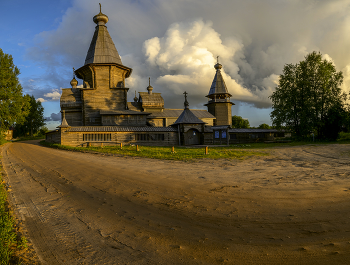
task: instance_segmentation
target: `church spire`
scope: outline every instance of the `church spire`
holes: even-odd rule
[[[213,81],[208,94],[207,97],[212,98],[218,96],[221,98],[222,97],[231,97],[231,96],[228,92],[226,85],[221,73],[222,66],[219,62],[219,56],[217,56],[217,64],[214,65],[215,70],[216,68],[216,73],[214,77]]]
[[[100,6],[100,12],[93,17],[93,21],[97,24],[85,61],[85,65],[93,63],[116,63],[122,65],[122,62],[120,57],[111,37],[110,36],[106,26],[104,25],[109,21],[108,16],[102,13],[101,8],[101,3]]]

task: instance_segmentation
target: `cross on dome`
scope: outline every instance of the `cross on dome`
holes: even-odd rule
[[[185,95],[185,102],[184,103],[185,109],[188,109],[189,105],[189,104],[187,100],[187,94],[189,94],[185,91],[183,94]]]

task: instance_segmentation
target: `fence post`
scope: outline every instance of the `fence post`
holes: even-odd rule
[[[120,144],[120,148],[121,150],[123,146],[121,142]]]
[[[206,155],[210,154],[208,152],[208,146],[206,146],[205,149],[205,155]]]
[[[88,147],[91,147],[91,142],[89,142],[88,145]]]
[[[101,143],[101,148],[103,148],[103,143]]]
[[[175,153],[174,146],[172,146],[172,151],[170,152]]]
[[[136,146],[136,150],[138,153],[139,149],[139,146],[137,144]]]

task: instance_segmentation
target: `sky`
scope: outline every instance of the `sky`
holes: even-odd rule
[[[344,75],[343,91],[350,92],[350,0],[152,0],[57,0],[53,1],[41,0],[0,0],[0,10],[2,10],[2,22],[0,26],[0,48],[6,53],[12,55],[15,64],[21,71],[19,78],[25,94],[34,95],[43,105],[48,128],[53,129],[60,124],[60,108],[59,101],[62,88],[69,88],[73,73],[72,68],[78,69],[83,65],[96,26],[91,18],[99,12],[99,3],[102,3],[102,12],[110,18],[106,25],[124,65],[133,69],[131,76],[126,80],[126,85],[129,89],[128,100],[132,102],[135,92],[146,92],[149,76],[155,93],[161,92],[164,99],[166,108],[183,108],[183,92],[187,91],[190,108],[205,109],[206,98],[215,74],[214,66],[219,55],[219,62],[223,65],[222,73],[233,103],[232,114],[248,119],[252,127],[265,123],[270,124],[271,102],[269,97],[274,91],[285,64],[297,63],[303,60],[307,54],[316,51],[335,64],[337,71],[342,71]],[[78,79],[80,86],[83,81]]]

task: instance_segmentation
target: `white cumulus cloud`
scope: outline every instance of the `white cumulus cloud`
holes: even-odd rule
[[[47,101],[43,98],[37,98],[36,101],[38,102],[42,102],[40,103],[45,102]]]
[[[52,92],[50,92],[43,95],[46,97],[51,99],[49,100],[54,100],[52,101],[59,100],[61,96],[61,95],[58,89],[53,89]]]

